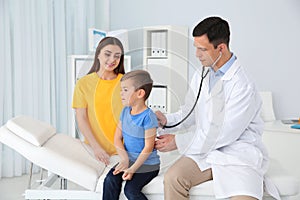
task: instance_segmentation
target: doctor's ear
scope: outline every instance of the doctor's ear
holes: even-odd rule
[[[227,45],[223,43],[222,43],[218,45],[219,52],[223,53],[222,52],[227,49]]]
[[[218,48],[219,52],[223,53],[222,52],[223,48],[224,48],[222,44],[222,43],[218,45]]]

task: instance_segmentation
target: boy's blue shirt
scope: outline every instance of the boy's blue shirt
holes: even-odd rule
[[[153,111],[149,108],[142,112],[136,115],[130,115],[131,107],[126,106],[122,111],[120,117],[122,124],[122,133],[124,142],[124,146],[127,152],[130,161],[135,162],[140,153],[143,149],[145,144],[145,130],[159,127],[158,126],[158,122],[156,116]],[[159,156],[156,149],[153,149],[153,152],[149,155],[148,159],[143,164],[150,165],[155,165],[160,163]]]

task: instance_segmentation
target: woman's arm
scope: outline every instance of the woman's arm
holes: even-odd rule
[[[135,162],[131,167],[124,171],[123,178],[123,180],[131,180],[131,179],[133,175],[138,169],[147,159],[152,152],[155,144],[156,132],[156,128],[152,128],[145,131],[145,145],[142,151]]]
[[[96,140],[92,132],[92,131],[88,118],[87,113],[87,109],[85,108],[77,108],[75,109],[77,122],[80,130],[86,139],[89,143],[93,150],[94,154],[96,158],[97,159],[107,165],[109,164],[109,156],[105,151],[99,144]]]
[[[114,138],[114,143],[119,156],[120,156],[121,159],[119,163],[116,167],[113,173],[115,175],[123,171],[128,168],[129,164],[129,160],[128,155],[123,144],[122,128],[122,124],[120,120],[117,127]]]

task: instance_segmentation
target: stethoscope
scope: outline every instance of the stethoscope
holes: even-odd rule
[[[191,114],[194,110],[198,101],[198,100],[200,96],[203,83],[203,81],[208,74],[209,72],[209,70],[207,70],[204,74],[205,68],[203,65],[201,75],[201,80],[197,96],[194,104],[192,108],[186,116],[180,121],[175,124],[171,125],[165,125],[162,127],[163,129],[166,128],[173,128],[179,125],[185,121]]]
[[[198,101],[198,100],[200,96],[203,83],[203,81],[208,74],[209,72],[209,70],[207,70],[204,74],[205,68],[203,65],[201,75],[201,80],[198,92],[197,97],[194,104],[192,108],[186,116],[180,121],[175,124],[171,125],[165,125],[162,127],[163,129],[168,128],[173,128],[179,125],[185,121],[191,114],[194,110]],[[220,53],[218,57],[214,62],[211,67],[212,69],[218,61],[219,61],[222,56],[222,52],[220,50]]]

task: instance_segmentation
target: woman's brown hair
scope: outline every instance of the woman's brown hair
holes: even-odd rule
[[[124,49],[122,44],[120,40],[114,37],[104,37],[99,43],[96,50],[94,60],[93,65],[89,71],[88,74],[95,72],[97,72],[100,68],[100,63],[98,57],[98,56],[103,48],[108,45],[116,45],[120,47],[122,52],[119,64],[114,70],[115,74],[120,74],[118,73],[125,74],[124,63]]]

